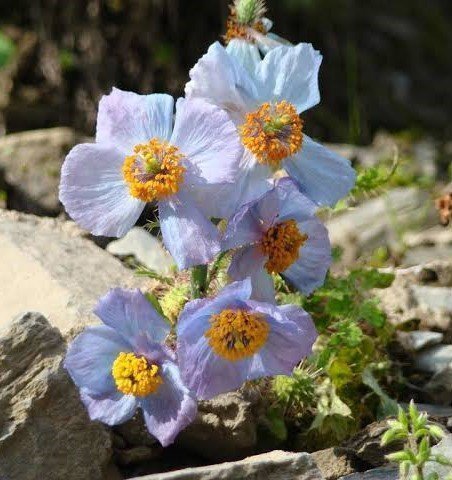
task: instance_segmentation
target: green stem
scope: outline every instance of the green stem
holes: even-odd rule
[[[191,273],[191,291],[192,299],[196,299],[202,297],[206,292],[207,278],[207,274],[208,270],[206,265],[199,265],[192,268]]]

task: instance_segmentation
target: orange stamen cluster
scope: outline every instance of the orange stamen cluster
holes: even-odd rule
[[[266,270],[270,273],[281,273],[293,264],[299,257],[299,250],[309,237],[305,234],[300,233],[295,220],[288,220],[275,225],[268,229],[260,243],[260,248],[262,252],[268,259],[265,265]]]
[[[216,354],[230,361],[236,361],[253,355],[266,343],[270,329],[268,324],[262,315],[241,310],[226,309],[210,318],[211,328],[205,332],[205,337],[207,338],[212,349]]]
[[[280,163],[283,159],[293,155],[301,149],[303,138],[303,132],[302,134],[303,123],[298,114],[295,107],[287,101],[283,101],[274,104],[264,103],[255,111],[247,114],[244,123],[239,129],[243,145],[256,156],[257,160],[262,164],[266,164],[274,168],[278,168]]]
[[[163,382],[162,378],[159,374],[159,366],[149,363],[146,358],[142,356],[138,357],[133,353],[128,353],[120,352],[112,365],[112,373],[117,389],[123,394],[143,397],[156,392]]]
[[[260,19],[255,21],[251,25],[247,25],[239,22],[237,18],[236,11],[235,7],[230,6],[230,14],[227,20],[226,27],[226,33],[223,38],[227,45],[232,39],[240,39],[245,40],[250,43],[255,43],[255,40],[252,34],[253,30],[261,34],[265,35],[267,31],[263,23]]]
[[[123,176],[129,187],[130,194],[134,197],[146,202],[150,202],[156,200],[160,200],[176,193],[183,179],[185,168],[181,165],[181,161],[184,156],[180,153],[178,148],[165,141],[154,138],[145,144],[139,144],[134,147],[134,154],[126,157],[122,168]]]

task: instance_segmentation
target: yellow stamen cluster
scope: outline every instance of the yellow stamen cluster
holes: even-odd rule
[[[278,168],[281,161],[299,151],[302,145],[303,137],[302,129],[303,123],[298,114],[295,107],[290,103],[286,101],[282,101],[274,104],[264,103],[255,111],[247,114],[244,123],[239,129],[243,145],[256,156],[259,163],[266,164],[274,168]]]
[[[253,355],[266,343],[269,332],[269,325],[262,315],[255,313],[250,313],[244,310],[239,310],[226,309],[210,318],[211,327],[205,333],[205,337],[207,338],[212,349],[216,354],[230,361],[236,361]]]
[[[123,176],[129,187],[130,194],[134,197],[146,202],[150,202],[156,200],[160,200],[177,192],[182,181],[185,168],[181,165],[181,161],[184,156],[180,153],[178,148],[165,141],[154,138],[145,144],[139,144],[134,147],[134,154],[126,157],[122,168]]]
[[[298,229],[296,222],[293,220],[287,220],[272,227],[266,232],[260,243],[260,247],[262,252],[268,259],[265,265],[266,270],[270,273],[278,273],[282,272],[292,265],[299,257],[299,249],[305,243],[308,238],[307,234],[302,234]]]
[[[144,397],[150,394],[155,393],[163,382],[162,378],[159,374],[159,367],[154,364],[150,364],[144,356],[137,357],[134,353],[128,353],[120,352],[114,362],[112,368],[112,374],[116,384],[117,389],[123,394]]]
[[[238,21],[234,8],[231,8],[231,13],[227,21],[226,28],[226,33],[223,38],[227,45],[232,39],[240,39],[245,40],[249,43],[255,43],[255,40],[252,34],[253,30],[261,34],[265,35],[267,32],[265,27],[262,21],[258,20],[254,22],[250,25],[243,24]]]

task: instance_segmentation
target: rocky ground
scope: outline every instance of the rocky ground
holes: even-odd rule
[[[164,275],[171,274],[171,262],[158,240],[138,226],[123,240],[97,242],[66,219],[57,195],[60,168],[65,152],[81,138],[70,129],[56,128],[26,132],[0,137],[0,187],[3,203],[0,212],[0,243],[2,254],[0,265],[0,474],[1,480],[68,479],[113,480],[127,478],[155,480],[186,479],[246,479],[355,480],[397,479],[397,470],[385,462],[384,455],[395,448],[381,449],[379,443],[386,421],[373,423],[337,447],[309,453],[277,450],[260,442],[261,407],[259,395],[247,388],[201,403],[197,420],[181,434],[174,445],[164,450],[146,432],[139,416],[123,425],[111,428],[89,421],[76,390],[62,366],[67,343],[85,326],[97,321],[91,312],[96,300],[112,286],[139,287],[151,290],[159,289],[158,281],[136,276],[131,268],[130,258]],[[369,262],[395,274],[395,281],[390,288],[376,292],[391,323],[398,328],[392,360],[398,362],[408,380],[406,399],[414,398],[445,431],[452,431],[452,230],[439,225],[433,199],[447,187],[440,182],[422,184],[411,177],[409,182],[392,184],[388,191],[355,200],[350,207],[326,218],[333,243],[343,249],[341,260],[333,267],[338,271]],[[370,147],[333,146],[360,165],[374,165],[381,159],[390,156],[395,140],[381,135]],[[410,146],[410,167],[418,175],[437,175],[434,159],[435,143],[423,141]],[[452,438],[450,434],[435,448],[452,456]]]

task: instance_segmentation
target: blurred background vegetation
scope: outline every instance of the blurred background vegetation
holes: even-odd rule
[[[113,86],[140,92],[166,92],[181,96],[190,69],[211,43],[219,39],[224,30],[228,9],[228,0],[0,0],[0,107],[3,131],[10,132],[61,125],[72,126],[89,135],[93,134],[98,98]],[[452,1],[445,0],[268,0],[269,16],[275,23],[273,31],[294,42],[311,42],[324,56],[320,80],[323,103],[305,116],[307,133],[332,142],[369,143],[377,130],[406,131],[413,136],[426,134],[447,142],[452,136],[452,27]]]

